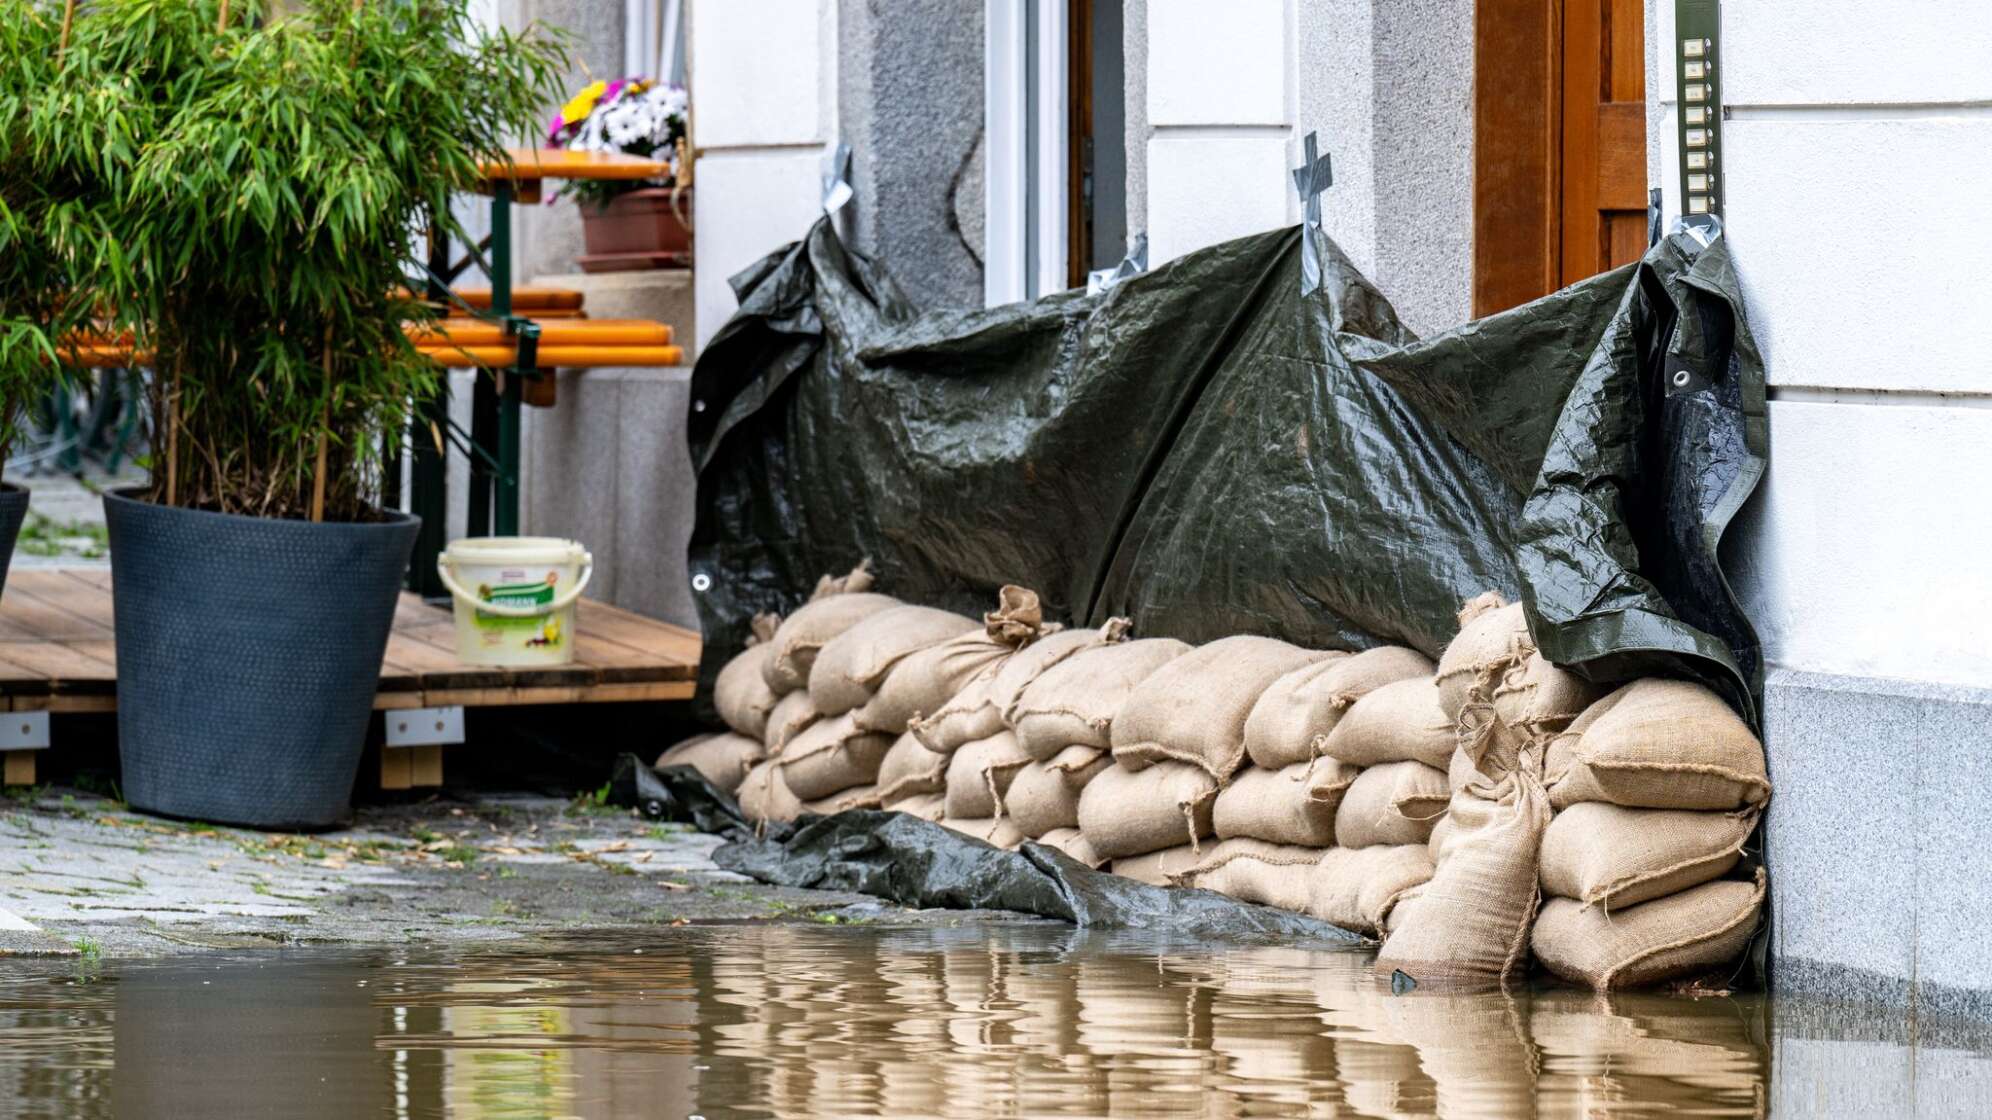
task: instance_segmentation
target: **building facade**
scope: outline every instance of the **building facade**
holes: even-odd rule
[[[1646,191],[1657,187],[1667,222],[1681,211],[1673,0],[1224,0],[684,0],[696,162],[695,339],[702,344],[733,311],[727,278],[823,215],[825,146],[849,144],[854,193],[837,220],[928,306],[975,307],[1071,286],[1145,237],[1150,265],[1222,240],[1299,220],[1290,174],[1311,131],[1334,161],[1324,225],[1421,334],[1441,331],[1636,256],[1646,243]],[[1992,467],[1992,210],[1992,7],[1977,0],[1731,0],[1721,13],[1722,211],[1771,380],[1771,472],[1724,546],[1770,662],[1765,732],[1777,791],[1765,832],[1774,890],[1773,963],[1781,986],[1983,1013],[1992,1005],[1992,809],[1971,791],[1992,768]]]

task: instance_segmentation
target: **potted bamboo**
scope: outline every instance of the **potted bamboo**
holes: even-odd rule
[[[119,733],[125,797],[133,806],[162,814],[265,827],[310,828],[335,824],[346,815],[390,625],[418,522],[377,506],[383,449],[438,376],[402,332],[425,313],[409,300],[418,228],[429,218],[449,224],[450,197],[480,184],[479,161],[502,159],[505,137],[523,134],[562,60],[559,43],[480,28],[462,0],[237,0],[93,0],[80,6],[58,81],[37,108],[44,135],[102,191],[95,200],[130,268],[96,277],[96,298],[152,365],[154,444],[149,487],[106,497],[115,598]]]
[[[592,82],[570,99],[554,117],[548,131],[548,143],[564,149],[618,153],[662,161],[670,166],[669,173],[654,181],[578,181],[565,190],[580,206],[586,252],[578,258],[582,270],[592,273],[689,266],[692,247],[691,192],[688,161],[685,153],[689,100],[682,86],[640,78]]]

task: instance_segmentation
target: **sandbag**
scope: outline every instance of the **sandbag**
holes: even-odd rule
[[[1039,594],[1023,587],[1006,585],[999,589],[997,608],[982,615],[982,625],[907,655],[894,665],[858,713],[861,728],[898,734],[907,731],[913,722],[940,709],[976,677],[1019,648],[1058,628],[1044,626]]]
[[[814,660],[807,683],[813,705],[825,716],[841,715],[868,702],[890,670],[906,656],[980,628],[976,620],[948,611],[922,606],[899,606],[867,617],[824,644]]]
[[[1606,687],[1595,684],[1555,665],[1539,653],[1533,653],[1519,665],[1509,668],[1494,688],[1491,701],[1496,716],[1503,727],[1515,729],[1532,741],[1545,743],[1553,736],[1563,731],[1588,708],[1610,690]]]
[[[1536,959],[1555,976],[1601,990],[1636,988],[1725,969],[1742,954],[1757,926],[1766,888],[1765,874],[1760,867],[1751,881],[1719,880],[1631,907],[1610,910],[1559,897],[1548,900],[1537,919],[1531,942]],[[1725,976],[1716,986],[1727,986]]]
[[[1008,716],[1024,750],[1034,758],[1048,759],[1072,744],[1110,750],[1112,722],[1136,687],[1163,666],[1192,650],[1189,644],[1170,638],[1152,638],[1106,644],[1080,651],[1046,670],[1020,693]]]
[[[1473,755],[1465,750],[1456,748],[1449,760],[1447,770],[1449,792],[1456,794],[1481,774]],[[1485,775],[1496,779],[1500,775]]]
[[[764,744],[770,757],[778,756],[797,735],[819,720],[820,716],[811,703],[806,689],[799,689],[782,697],[770,713],[765,727]]]
[[[874,783],[882,761],[893,740],[891,736],[860,731],[849,713],[812,724],[790,741],[776,760],[787,787],[805,803],[859,786]]]
[[[765,748],[758,739],[735,733],[696,736],[676,744],[662,753],[655,766],[690,765],[716,787],[728,793],[736,792],[749,769],[765,756]]]
[[[1434,861],[1423,845],[1369,846],[1361,849],[1333,848],[1321,852],[1309,879],[1310,891],[1306,913],[1365,936],[1379,936],[1402,899],[1432,878]]]
[[[1454,722],[1440,709],[1435,680],[1429,677],[1403,679],[1377,688],[1355,701],[1318,746],[1319,753],[1364,769],[1394,762],[1417,761],[1443,772],[1448,767],[1458,738]]]
[[[1522,663],[1535,651],[1521,603],[1508,604],[1498,593],[1488,592],[1468,602],[1459,613],[1461,629],[1443,653],[1437,665],[1436,678],[1440,707],[1449,721],[1457,722],[1471,692],[1478,690],[1482,701],[1491,699],[1493,687],[1507,667]]]
[[[1065,630],[1046,634],[996,663],[933,714],[913,724],[910,729],[931,749],[949,754],[965,742],[989,737],[1008,727],[1006,713],[1024,689],[1043,672],[1083,649],[1123,640],[1129,625],[1125,619],[1114,619],[1098,629]]]
[[[1449,841],[1455,829],[1449,812],[1435,823],[1426,846],[1434,863],[1442,859]]]
[[[944,818],[945,796],[940,793],[916,795],[886,802],[883,807],[890,811],[906,813],[924,820],[939,822]]]
[[[1037,838],[1038,842],[1057,849],[1087,867],[1097,869],[1107,862],[1093,849],[1080,830],[1076,828],[1060,828],[1048,832]]]
[[[1454,830],[1429,882],[1412,897],[1399,901],[1399,911],[1374,965],[1383,977],[1400,970],[1420,984],[1478,986],[1498,984],[1526,963],[1530,924],[1538,904],[1538,850],[1550,814],[1547,797],[1531,762],[1494,783],[1477,782],[1452,798],[1448,815]]]
[[[1169,662],[1138,685],[1113,721],[1110,735],[1114,756],[1123,767],[1137,768],[1169,759],[1199,767],[1220,783],[1227,781],[1245,762],[1244,727],[1256,702],[1268,687],[1285,674],[1329,655],[1270,638],[1242,635],[1215,640]]]
[[[866,591],[836,593],[813,599],[782,621],[771,643],[774,651],[764,666],[764,679],[777,696],[805,688],[819,652],[825,644],[871,616],[903,605],[894,597]]]
[[[1545,894],[1617,910],[1675,893],[1724,876],[1737,863],[1760,814],[1753,808],[1730,813],[1626,808],[1600,802],[1581,802],[1556,814],[1545,832],[1540,853],[1540,883]]]
[[[1112,861],[1186,844],[1197,849],[1202,838],[1212,835],[1211,815],[1218,784],[1206,771],[1183,762],[1161,762],[1137,772],[1113,765],[1091,778],[1080,795],[1079,826],[1100,855]]]
[[[1002,816],[1003,798],[1019,770],[1031,760],[1022,753],[1012,732],[1000,730],[996,735],[965,744],[950,756],[947,769],[946,796],[947,816],[970,819]]]
[[[1056,829],[1078,827],[1078,796],[1089,781],[1113,762],[1105,752],[1090,747],[1072,746],[1049,761],[1032,761],[1018,770],[1002,798],[1004,812],[1022,833],[1030,837],[1040,837]]]
[[[1425,845],[1438,819],[1444,814],[1450,796],[1445,773],[1418,761],[1403,761],[1364,769],[1345,791],[1335,819],[1336,843],[1345,848],[1360,848],[1375,845]]]
[[[983,841],[996,847],[1011,850],[1019,848],[1026,838],[1005,818],[959,818],[950,813],[937,822],[946,828]]]
[[[1277,844],[1249,838],[1227,839],[1208,848],[1191,868],[1173,876],[1174,885],[1206,889],[1243,901],[1306,913],[1310,902],[1312,873],[1322,856],[1320,848]]]
[[[1110,859],[1109,868],[1111,873],[1155,886],[1166,887],[1174,885],[1175,877],[1193,868],[1201,858],[1201,849],[1184,844],[1152,852]]]
[[[825,816],[848,810],[881,808],[881,801],[875,784],[867,784],[840,791],[825,797],[803,803],[803,809],[807,812]]]
[[[1765,804],[1771,794],[1761,742],[1719,696],[1701,685],[1679,680],[1641,678],[1623,686],[1595,703],[1550,743],[1545,771],[1552,805],[1559,810],[1582,801],[1605,801],[1627,807],[1696,810],[1729,810]]]
[[[1245,724],[1245,748],[1253,764],[1270,771],[1312,758],[1320,738],[1329,734],[1348,707],[1371,691],[1398,680],[1431,676],[1434,664],[1421,653],[1404,647],[1384,646],[1351,655],[1330,655],[1283,675],[1261,694]]]
[[[749,769],[737,791],[736,799],[744,817],[759,824],[774,821],[792,821],[804,811],[802,803],[783,781],[778,761],[769,758]]]
[[[1220,791],[1213,805],[1213,831],[1220,840],[1247,838],[1274,844],[1324,848],[1335,844],[1335,817],[1346,791],[1360,773],[1357,769],[1325,759],[1310,763],[1300,762],[1276,771],[1249,766],[1237,772],[1230,785]]]
[[[776,651],[770,640],[749,646],[721,668],[714,685],[714,704],[723,722],[736,733],[759,739],[765,738],[768,717],[780,699],[765,679],[766,668]],[[760,616],[772,622],[773,616]]]
[[[910,734],[901,734],[893,743],[882,760],[876,780],[882,801],[888,803],[907,797],[924,794],[939,794],[945,792],[948,757],[929,751]]]

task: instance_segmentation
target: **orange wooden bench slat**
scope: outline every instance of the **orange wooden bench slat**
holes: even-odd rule
[[[643,319],[589,319],[557,321],[540,324],[540,347],[582,345],[620,346],[631,345],[670,345],[674,339],[671,325]],[[409,328],[409,337],[423,349],[439,349],[451,346],[482,347],[510,345],[503,324],[468,318],[448,318],[426,326]]]
[[[522,286],[513,288],[512,305],[514,312],[538,312],[551,309],[578,310],[583,308],[584,294],[577,290],[540,286]],[[490,308],[492,294],[490,288],[472,288],[453,289],[454,300],[443,300],[454,307],[456,299],[473,308],[485,310]],[[425,298],[403,288],[398,294],[405,299]]]
[[[683,364],[683,348],[676,346],[542,346],[538,348],[536,365],[540,368],[670,367]],[[505,368],[516,362],[516,350],[510,346],[445,347],[424,348],[424,353],[436,364],[450,368]]]

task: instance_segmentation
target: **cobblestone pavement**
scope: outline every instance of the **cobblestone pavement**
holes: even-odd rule
[[[709,857],[721,840],[678,825],[652,823],[620,810],[538,796],[491,796],[468,802],[437,800],[409,806],[362,808],[349,830],[307,836],[272,834],[157,819],[81,792],[41,790],[0,801],[0,956],[20,953],[152,956],[203,950],[314,944],[466,943],[516,940],[546,934],[711,920],[777,920],[951,923],[992,918],[971,913],[903,911],[857,895],[767,887],[716,868]]]

